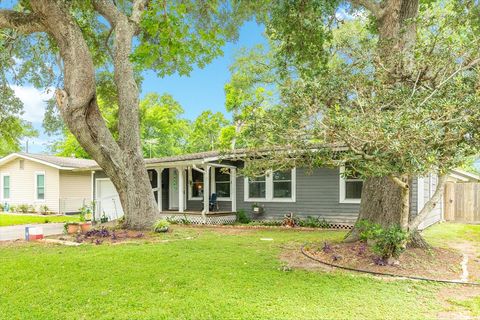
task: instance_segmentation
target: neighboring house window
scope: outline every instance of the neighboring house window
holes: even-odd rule
[[[360,203],[361,199],[361,195],[363,186],[363,180],[354,174],[345,175],[345,168],[341,166],[340,171],[340,203]]]
[[[245,201],[250,202],[295,202],[296,200],[295,194],[296,184],[296,169],[285,171],[276,171],[274,172],[270,171],[264,176],[253,178],[245,178]]]
[[[204,187],[203,180],[203,173],[200,172],[196,170],[192,170],[191,173],[191,178],[192,176],[191,183],[191,199],[196,198],[200,199],[203,198]]]
[[[6,200],[10,199],[10,176],[8,175],[3,175],[2,180],[2,197],[5,201]]]
[[[24,162],[26,162],[22,159],[20,159],[19,162],[19,168],[20,170],[24,170]]]
[[[215,194],[216,192],[218,198],[221,198],[226,199],[230,198],[230,186],[231,188],[230,179],[230,174],[223,169],[219,168],[213,168],[214,172],[214,178],[213,178],[215,182]]]
[[[36,173],[36,200],[45,200],[45,174],[43,173]]]

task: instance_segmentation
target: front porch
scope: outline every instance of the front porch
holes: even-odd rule
[[[236,167],[232,165],[197,161],[190,161],[186,163],[163,163],[155,167],[149,166],[148,170],[153,192],[158,205],[160,217],[179,222],[186,222],[196,224],[225,224],[235,222],[236,218]]]

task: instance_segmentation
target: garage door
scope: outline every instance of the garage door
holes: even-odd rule
[[[98,220],[104,215],[108,217],[109,221],[118,219],[123,216],[123,211],[118,194],[112,182],[108,179],[96,179],[96,210],[95,219]]]

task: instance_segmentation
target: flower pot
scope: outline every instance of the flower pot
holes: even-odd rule
[[[73,234],[78,233],[79,229],[80,231],[80,226],[77,224],[69,224],[67,227],[67,233],[69,234]]]
[[[89,223],[82,223],[81,225],[80,223],[81,232],[84,233],[90,230],[91,228],[91,224]]]

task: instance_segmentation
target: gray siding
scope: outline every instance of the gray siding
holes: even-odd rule
[[[340,195],[339,186],[339,168],[318,168],[309,173],[304,169],[298,168],[296,171],[296,202],[291,203],[283,202],[262,202],[258,204],[264,206],[265,212],[259,219],[281,219],[287,213],[292,212],[299,217],[316,216],[323,218],[328,222],[345,223],[355,223],[358,213],[360,204],[345,204],[339,202]],[[237,177],[237,210],[242,209],[250,213],[253,202],[244,202],[244,177]]]
[[[438,175],[431,174],[428,176],[423,178],[423,189],[424,187],[423,196],[423,201],[420,201],[420,204],[423,206],[433,195],[436,189],[438,182]],[[443,196],[442,199],[437,207],[432,210],[418,228],[424,229],[436,223],[441,221],[443,216]]]
[[[314,216],[322,218],[331,223],[345,223],[354,224],[358,215],[360,204],[340,203],[339,168],[317,168],[310,172],[305,169],[297,168],[296,173],[296,202],[260,202],[259,204],[264,207],[265,211],[263,215],[256,217],[258,219],[282,219],[285,214],[292,212],[298,217]],[[424,189],[424,203],[429,199],[435,190],[437,177],[433,175],[431,178],[426,177],[422,186],[418,186],[418,179],[413,179],[411,185],[411,212],[414,217],[418,212],[418,202],[419,187]],[[236,184],[237,194],[237,210],[244,210],[251,214],[253,202],[244,202],[244,177],[238,175]],[[163,170],[162,177],[162,198],[163,210],[168,210],[169,200],[168,188],[169,170]],[[443,208],[439,207],[430,214],[422,225],[423,229],[441,220]],[[201,200],[187,200],[187,210],[200,211],[204,208]],[[231,201],[219,201],[219,211],[232,211]],[[94,178],[106,178],[105,174],[101,171],[97,171]],[[242,163],[228,162],[240,168]]]

